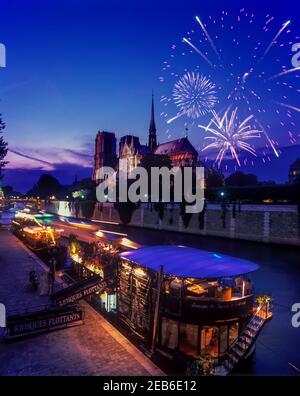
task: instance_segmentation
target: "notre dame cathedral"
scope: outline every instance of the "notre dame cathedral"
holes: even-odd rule
[[[129,172],[140,164],[142,158],[149,154],[169,156],[172,166],[177,166],[181,167],[188,166],[196,166],[198,159],[198,153],[190,142],[187,137],[182,138],[164,143],[160,144],[157,143],[154,104],[154,99],[152,95],[151,114],[148,141],[148,145],[142,145],[138,136],[128,135],[121,137],[119,144],[119,152],[117,156],[117,140],[114,132],[99,131],[96,136],[95,147],[94,165],[93,180],[96,181],[97,170],[104,166],[115,168],[117,167],[118,159],[127,160],[128,168]]]

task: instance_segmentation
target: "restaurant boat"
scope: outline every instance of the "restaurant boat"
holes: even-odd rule
[[[117,292],[118,312],[120,319],[138,335],[154,352],[154,349],[170,359],[186,362],[201,358],[210,362],[212,374],[227,375],[248,355],[262,326],[271,316],[268,299],[263,299],[257,307],[254,297],[253,285],[249,275],[260,267],[256,264],[245,260],[183,246],[152,246],[121,253],[118,271],[119,285]]]
[[[17,211],[11,225],[11,231],[17,236],[33,251],[47,261],[50,257],[55,259],[59,265],[64,263],[66,259],[66,248],[59,243],[63,231],[62,229],[50,226],[51,218],[54,216],[40,212],[27,209],[21,211]]]
[[[271,317],[269,298],[260,298],[259,303],[255,300],[253,286],[250,275],[259,268],[257,264],[233,257],[182,246],[152,246],[148,247],[133,248],[129,251],[120,251],[117,255],[117,259],[112,262],[115,267],[113,272],[117,286],[101,295],[96,295],[91,298],[92,302],[102,301],[101,310],[113,313],[121,327],[136,338],[137,342],[147,354],[165,359],[182,373],[188,366],[191,373],[199,373],[199,364],[194,364],[201,362],[200,366],[209,362],[209,375],[227,375],[233,370],[253,352],[256,338],[264,323]],[[97,265],[101,267],[101,254]]]

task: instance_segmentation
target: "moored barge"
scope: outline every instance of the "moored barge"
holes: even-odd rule
[[[251,273],[259,269],[257,264],[233,257],[183,246],[155,246],[134,248],[129,251],[116,251],[115,247],[111,246],[99,254],[94,265],[99,268],[97,272],[106,277],[113,273],[116,287],[106,292],[90,297],[94,305],[98,300],[101,311],[113,314],[116,322],[137,340],[137,344],[150,356],[168,360],[181,372],[185,372],[187,367],[190,374],[218,375],[228,375],[254,350],[255,340],[264,323],[271,317],[269,298],[262,298],[259,302],[255,299]],[[107,264],[110,248],[114,259]],[[107,271],[113,265],[113,271]]]
[[[64,266],[67,256],[67,251],[66,247],[60,244],[60,240],[63,229],[51,226],[51,219],[53,216],[41,212],[33,211],[29,209],[26,209],[22,211],[17,211],[11,225],[11,230],[16,236],[22,240],[27,247],[41,257],[46,262],[54,258],[58,267]]]

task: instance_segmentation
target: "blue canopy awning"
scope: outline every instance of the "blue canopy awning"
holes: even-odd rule
[[[161,264],[165,274],[185,278],[197,278],[214,279],[224,277],[238,276],[256,271],[259,267],[258,265],[249,261],[230,256],[183,246],[153,246],[149,247],[144,247],[136,250],[121,253],[120,256],[133,262],[138,265],[146,267],[159,272]]]

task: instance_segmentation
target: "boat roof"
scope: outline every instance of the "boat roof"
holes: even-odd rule
[[[162,246],[143,247],[136,250],[120,253],[120,256],[137,264],[151,269],[155,271],[159,271],[162,264],[164,274],[185,278],[213,279],[225,277],[232,277],[250,273],[256,271],[260,266],[250,261],[230,256],[183,246]]]

